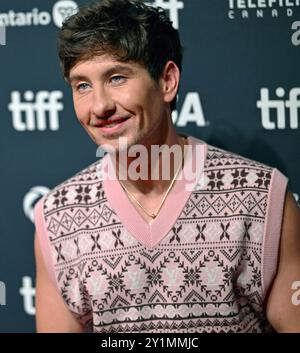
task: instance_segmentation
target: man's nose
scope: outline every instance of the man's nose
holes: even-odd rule
[[[93,90],[93,99],[91,108],[92,112],[93,115],[98,118],[105,118],[111,116],[115,111],[115,103],[110,94],[104,89],[103,89],[98,88]]]

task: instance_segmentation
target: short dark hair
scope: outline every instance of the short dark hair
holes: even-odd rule
[[[182,59],[183,49],[181,45],[178,31],[174,29],[164,10],[147,5],[140,0],[102,0],[79,8],[77,13],[66,19],[58,35],[58,49],[60,65],[64,79],[68,82],[70,71],[75,64],[82,60],[87,60],[102,54],[109,54],[121,61],[134,61],[143,65],[148,71],[150,76],[154,81],[158,82],[162,75],[166,63],[170,60],[174,61],[181,72],[182,68]],[[170,104],[171,111],[176,108],[176,97]]]

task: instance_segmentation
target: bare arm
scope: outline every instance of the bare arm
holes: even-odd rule
[[[84,329],[68,309],[57,289],[54,285],[49,276],[49,274],[45,266],[41,252],[37,235],[35,233],[35,245],[36,273],[36,329],[38,333],[68,332],[79,333],[84,331]]]
[[[292,288],[292,284],[297,281],[300,281],[300,211],[292,195],[289,192],[286,197],[281,236],[279,258],[278,271],[272,286],[270,294],[267,300],[266,310],[267,318],[277,332],[300,332],[300,305],[296,305],[292,303],[292,295],[296,292]]]

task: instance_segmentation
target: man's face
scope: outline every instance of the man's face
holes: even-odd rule
[[[80,122],[97,145],[107,144],[117,149],[119,145],[119,137],[126,137],[128,146],[139,143],[146,144],[154,142],[153,138],[167,129],[166,113],[168,105],[164,100],[160,83],[156,83],[150,76],[147,70],[139,64],[134,62],[120,62],[107,55],[101,55],[90,60],[77,63],[70,71],[70,81],[72,89],[75,112]]]

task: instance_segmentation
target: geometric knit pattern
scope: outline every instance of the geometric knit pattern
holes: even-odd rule
[[[58,289],[70,311],[92,332],[266,332],[272,330],[265,317],[263,307],[261,258],[268,199],[273,168],[209,145],[203,172],[176,222],[160,243],[151,250],[138,242],[136,238],[127,231],[107,200],[102,184],[97,175],[99,160],[55,188],[45,197],[43,208],[45,223]]]

